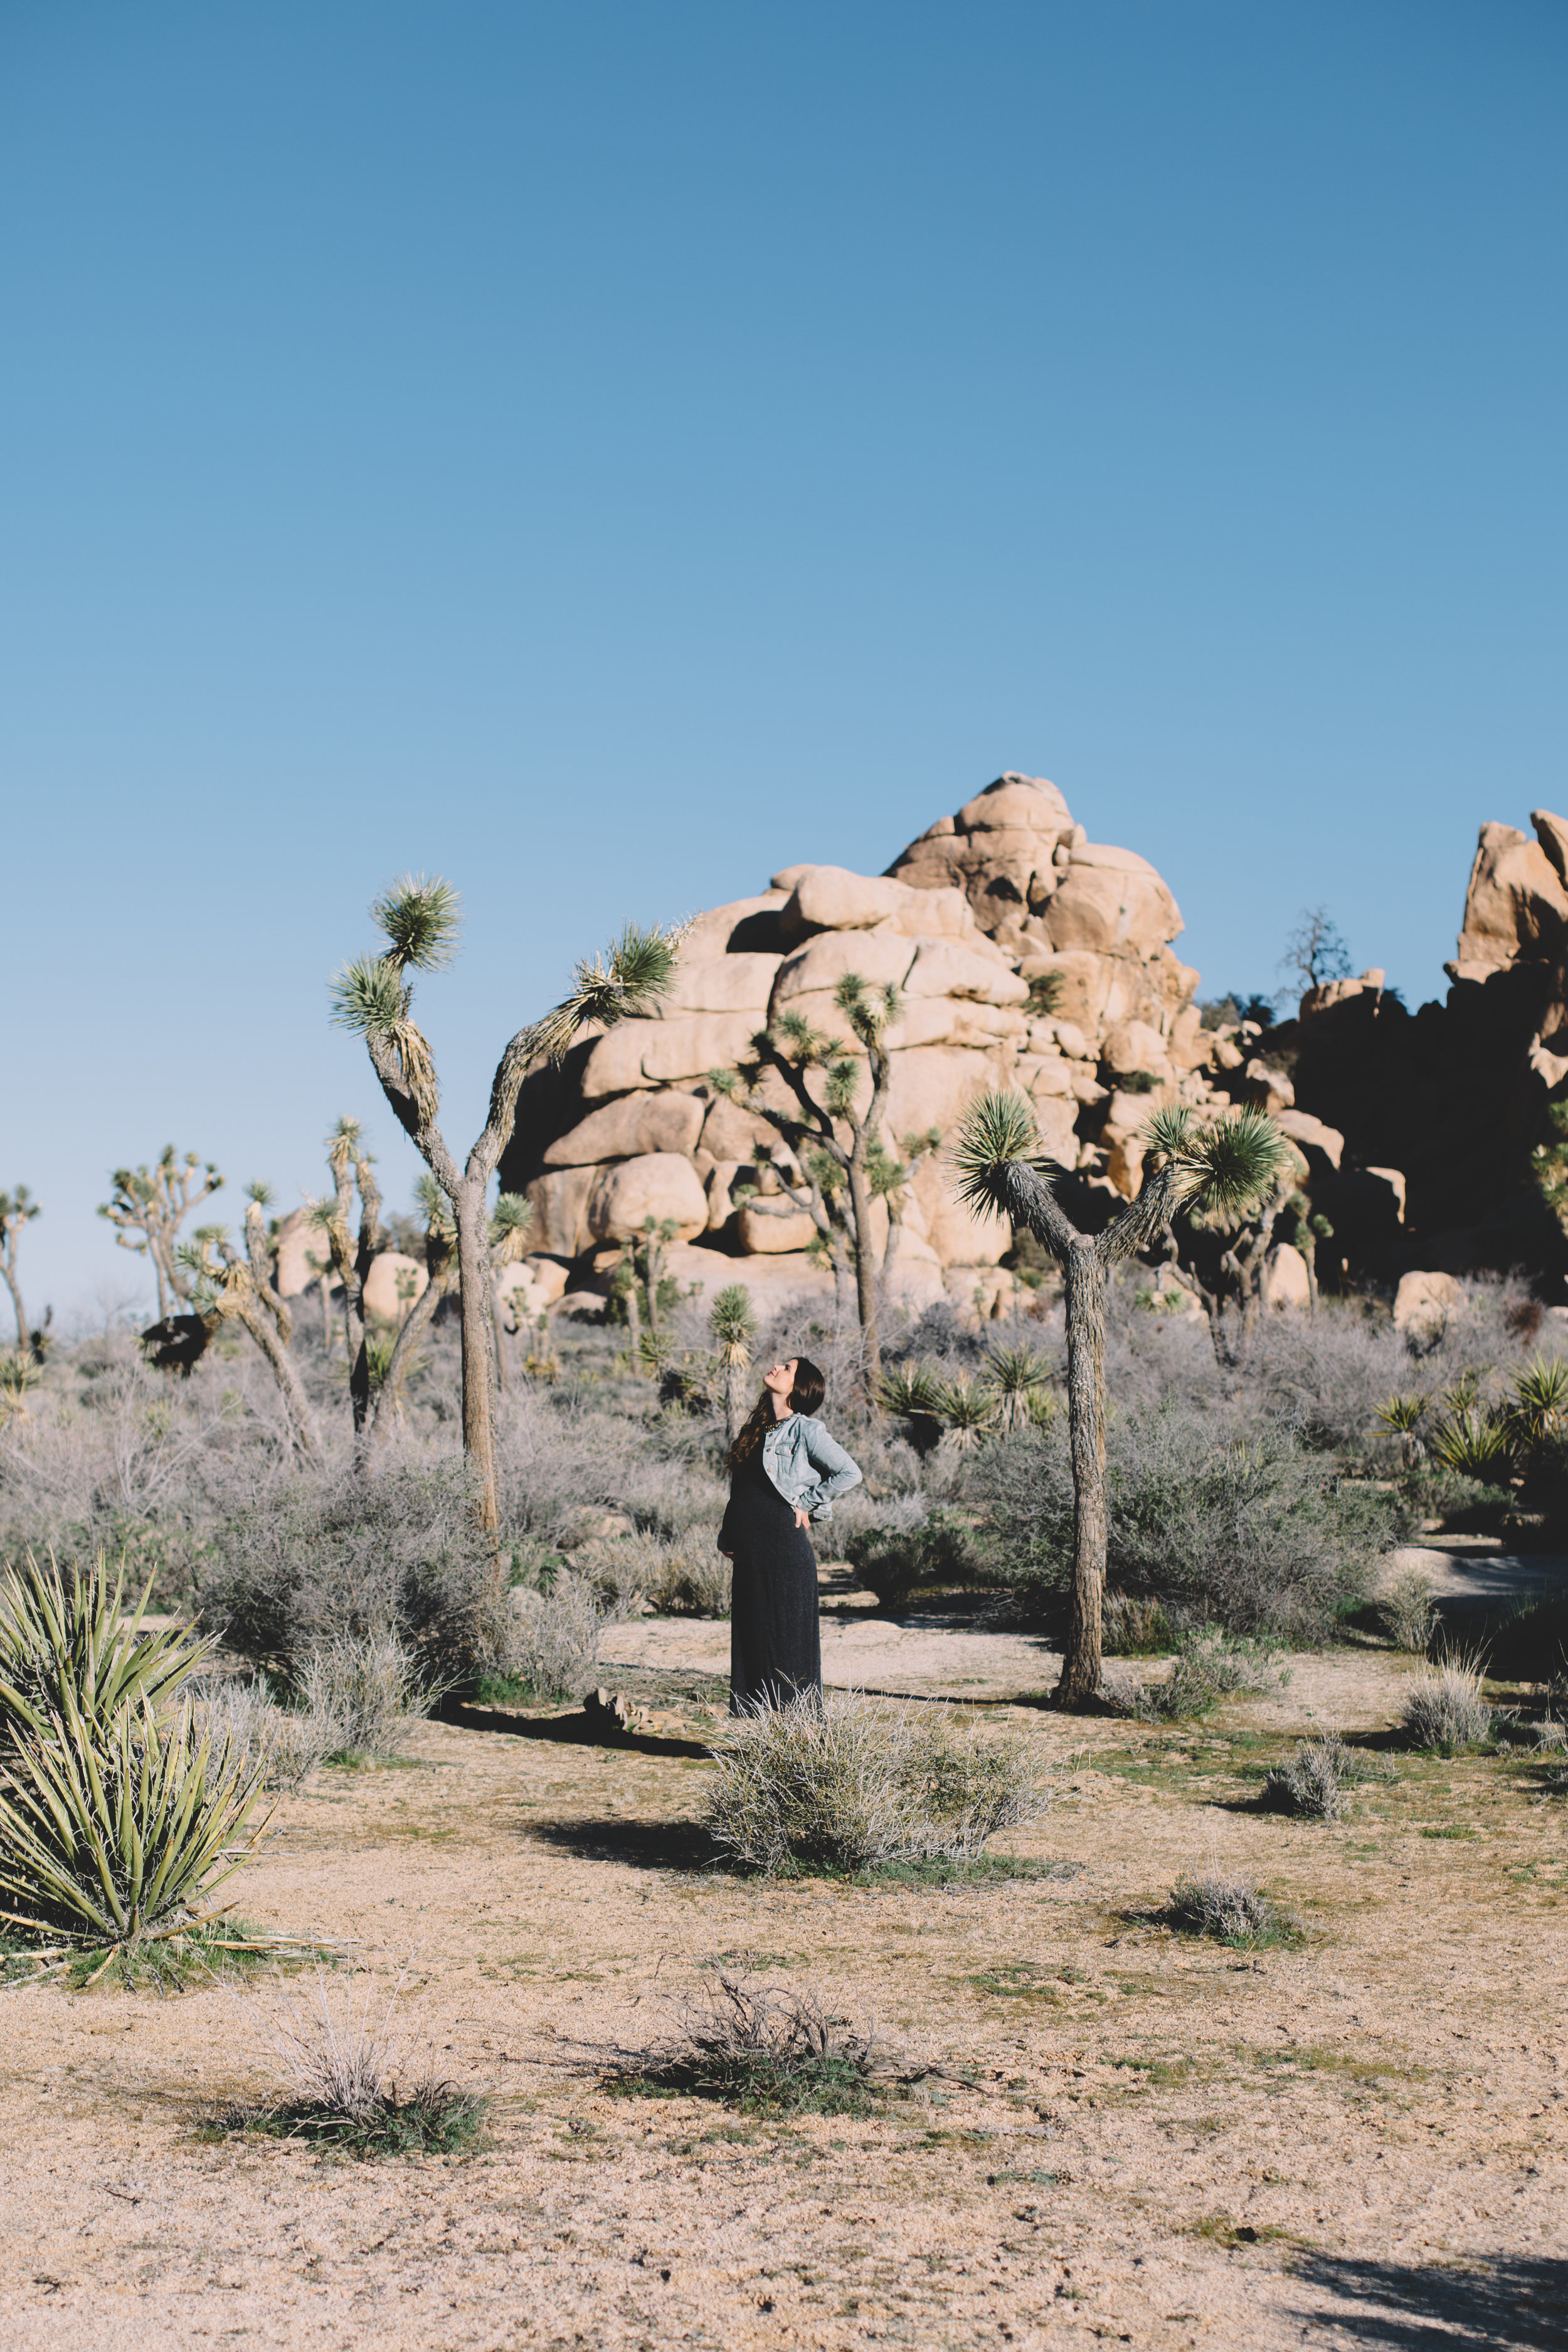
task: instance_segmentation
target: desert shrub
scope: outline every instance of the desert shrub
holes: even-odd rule
[[[1494,1711],[1482,1696],[1482,1675],[1477,1663],[1461,1657],[1451,1657],[1417,1671],[1407,1688],[1401,1714],[1401,1725],[1412,1747],[1449,1752],[1487,1740],[1494,1727]]]
[[[1365,1592],[1372,1559],[1393,1531],[1394,1498],[1341,1480],[1333,1465],[1275,1430],[1237,1439],[1204,1414],[1168,1403],[1116,1412],[1108,1427],[1109,1567],[1118,1580],[1155,1596],[1187,1617],[1211,1620],[1235,1633],[1271,1633],[1300,1642],[1326,1640],[1342,1608]],[[1046,1592],[1065,1591],[1073,1567],[1074,1498],[1067,1433],[1059,1423],[995,1441],[977,1459],[966,1488],[985,1518],[977,1540],[994,1580]]]
[[[294,1682],[303,1713],[323,1726],[335,1725],[341,1733],[334,1750],[374,1757],[394,1755],[405,1744],[410,1721],[427,1713],[440,1695],[440,1686],[428,1680],[426,1664],[413,1656],[394,1633],[339,1634],[314,1644],[296,1664]]]
[[[1105,1655],[1122,1657],[1163,1655],[1176,1646],[1176,1635],[1163,1603],[1155,1597],[1109,1589],[1104,1593],[1102,1606],[1102,1645]]]
[[[489,2102],[487,2094],[462,2088],[439,2075],[433,2049],[419,2061],[395,2028],[394,2009],[405,1979],[395,1983],[383,2011],[376,1984],[369,1979],[356,1999],[353,1983],[335,1984],[318,1972],[314,2014],[287,2013],[273,2028],[271,2042],[285,2095],[260,2107],[230,2107],[214,2121],[220,2130],[258,2130],[279,2137],[323,2143],[360,2158],[455,2153],[479,2137]]]
[[[740,1865],[770,1874],[805,1869],[851,1873],[884,1864],[973,1857],[1000,1831],[1038,1815],[1047,1801],[1038,1765],[1023,1740],[960,1727],[944,1710],[921,1710],[871,1702],[857,1696],[827,1693],[820,1706],[807,1695],[737,1719],[715,1754],[717,1770],[703,1816],[715,1843]]]
[[[510,1609],[495,1664],[501,1674],[543,1698],[578,1697],[595,1682],[600,1641],[606,1622],[614,1622],[588,1580],[574,1572],[563,1572],[548,1592],[518,1586],[509,1593]]]
[[[335,1714],[278,1705],[264,1678],[258,1675],[247,1681],[227,1676],[213,1677],[192,1690],[215,1742],[225,1743],[259,1774],[263,1786],[287,1794],[298,1790],[327,1757],[352,1745],[342,1722]]]
[[[684,1537],[668,1538],[643,1532],[595,1540],[578,1546],[572,1555],[573,1571],[589,1581],[602,1602],[613,1612],[624,1613],[641,1603],[656,1613],[728,1617],[731,1601],[731,1572],[730,1561],[715,1549],[713,1529],[704,1528]]]
[[[757,1984],[744,1977],[721,1971],[683,2006],[678,2032],[637,2051],[617,2052],[604,2079],[605,2087],[623,2095],[709,2098],[747,2113],[862,2115],[870,2111],[876,2095],[897,2079],[868,2032],[826,2010],[816,1996]]]
[[[1299,1939],[1300,1923],[1244,1877],[1212,1872],[1183,1874],[1173,1889],[1165,1915],[1170,1924],[1183,1932],[1209,1937],[1234,1948],[1251,1948]]]
[[[875,1519],[864,1515],[847,1529],[842,1543],[844,1556],[855,1569],[858,1581],[876,1595],[883,1606],[896,1606],[921,1586],[966,1578],[973,1572],[972,1526],[964,1515],[945,1507],[928,1507],[923,1497],[910,1496],[883,1507]]]
[[[1378,1600],[1378,1616],[1395,1647],[1412,1654],[1426,1654],[1436,1623],[1431,1579],[1419,1570],[1405,1570],[1390,1580]]]
[[[1263,1785],[1263,1803],[1269,1809],[1312,1820],[1340,1819],[1346,1810],[1345,1783],[1355,1776],[1351,1753],[1335,1735],[1331,1734],[1299,1744],[1292,1757],[1268,1771]]]
[[[1123,1669],[1110,1668],[1102,1678],[1100,1696],[1114,1710],[1145,1722],[1189,1720],[1207,1713],[1226,1696],[1263,1691],[1272,1677],[1268,1652],[1254,1643],[1227,1636],[1220,1630],[1210,1627],[1179,1634],[1177,1661],[1171,1674],[1162,1681],[1149,1683]]]
[[[218,1561],[202,1592],[203,1617],[234,1651],[295,1678],[308,1653],[340,1640],[397,1642],[417,1661],[421,1676],[431,1685],[453,1682],[495,1638],[487,1612],[488,1542],[472,1519],[470,1476],[460,1461],[426,1470],[390,1469],[370,1479],[292,1479],[227,1523],[217,1538]]]

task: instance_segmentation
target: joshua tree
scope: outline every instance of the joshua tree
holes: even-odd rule
[[[865,1072],[859,1054],[813,1029],[805,1016],[787,1013],[753,1039],[751,1056],[735,1070],[709,1072],[710,1084],[773,1127],[794,1153],[801,1172],[798,1181],[781,1180],[790,1207],[809,1213],[843,1289],[845,1274],[852,1264],[861,1335],[861,1381],[866,1400],[874,1409],[880,1370],[875,1262],[872,1237],[873,1173],[886,1155],[880,1132],[892,1069],[884,1034],[902,1008],[896,986],[872,987],[852,971],[839,979],[833,997],[869,1066],[870,1097],[860,1104]],[[777,1073],[798,1108],[779,1109],[760,1089],[768,1070]],[[759,1197],[751,1205],[767,1213],[789,1213],[782,1205]],[[820,1102],[807,1082],[820,1071]]]
[[[1284,1139],[1267,1116],[1243,1108],[1213,1126],[1200,1128],[1190,1110],[1178,1107],[1156,1111],[1145,1130],[1150,1154],[1141,1192],[1098,1236],[1079,1233],[1058,1206],[1041,1150],[1033,1108],[1026,1096],[993,1090],[979,1098],[965,1116],[954,1154],[959,1196],[972,1211],[1005,1214],[1031,1232],[1062,1263],[1066,1300],[1069,1433],[1076,1508],[1074,1577],[1062,1672],[1053,1700],[1063,1708],[1091,1705],[1099,1689],[1101,1665],[1101,1607],[1108,1538],[1105,1453],[1104,1349],[1107,1288],[1112,1267],[1155,1242],[1180,1202],[1237,1210],[1274,1188],[1285,1156]]]
[[[176,1265],[175,1253],[179,1227],[192,1208],[222,1186],[225,1180],[211,1162],[203,1167],[196,1153],[188,1153],[183,1164],[177,1162],[174,1145],[165,1148],[155,1167],[121,1168],[111,1173],[112,1197],[97,1211],[117,1227],[117,1244],[152,1258],[157,1284],[160,1319],[169,1317],[176,1299],[188,1304],[192,1295],[189,1283]]]
[[[942,1132],[933,1125],[926,1130],[906,1134],[900,1141],[900,1159],[879,1137],[868,1156],[868,1171],[872,1195],[885,1200],[889,1222],[881,1266],[884,1285],[893,1273],[901,1244],[912,1179],[922,1160],[940,1150]]]
[[[342,1311],[349,1365],[349,1384],[357,1456],[363,1461],[364,1435],[371,1414],[372,1369],[367,1347],[363,1299],[364,1285],[381,1241],[381,1197],[373,1174],[373,1157],[363,1146],[362,1122],[344,1115],[327,1139],[328,1160],[335,1188],[332,1196],[313,1203],[342,1293]],[[357,1240],[351,1236],[350,1221],[357,1188],[360,1215]]]
[[[1328,1220],[1313,1213],[1308,1194],[1294,1187],[1306,1171],[1304,1159],[1282,1137],[1279,1162],[1265,1195],[1244,1209],[1192,1202],[1186,1205],[1179,1236],[1174,1222],[1168,1222],[1160,1246],[1170,1276],[1200,1303],[1206,1318],[1217,1363],[1234,1370],[1268,1300],[1268,1257],[1281,1216],[1288,1220],[1279,1236],[1301,1251],[1307,1268],[1310,1307],[1317,1305],[1315,1251],[1318,1238],[1332,1235]]]
[[[388,1102],[452,1205],[456,1230],[461,1318],[464,1445],[477,1475],[479,1524],[492,1541],[493,1575],[500,1576],[492,1404],[491,1286],[488,1187],[511,1130],[520,1085],[530,1066],[545,1057],[558,1061],[585,1025],[610,1027],[626,1016],[645,1013],[666,990],[673,975],[681,932],[627,926],[604,959],[578,964],[570,993],[553,1012],[521,1029],[507,1045],[495,1072],[488,1119],[460,1168],[437,1126],[438,1087],[431,1049],[412,1017],[411,971],[436,971],[450,963],[458,933],[458,894],[443,879],[405,876],[383,891],[370,911],[389,945],[379,954],[360,956],[341,969],[332,986],[334,1019],[363,1037]]]
[[[745,1375],[751,1365],[758,1327],[750,1295],[744,1286],[738,1283],[725,1286],[715,1297],[710,1315],[710,1328],[724,1369],[724,1402],[727,1446],[732,1447],[748,1412]]]
[[[26,1185],[18,1185],[14,1192],[0,1192],[0,1271],[10,1295],[16,1320],[18,1353],[25,1353],[32,1344],[32,1335],[25,1311],[16,1266],[18,1236],[25,1226],[41,1213],[40,1206],[31,1196]]]
[[[253,1187],[247,1226],[248,1259],[241,1257],[223,1226],[204,1226],[178,1246],[176,1263],[191,1313],[163,1318],[142,1336],[155,1363],[189,1373],[225,1321],[239,1321],[265,1357],[283,1400],[296,1452],[310,1462],[320,1462],[321,1453],[313,1414],[287,1345],[291,1325],[287,1307],[273,1289],[266,1266],[265,1238],[258,1193],[266,1194],[267,1187]],[[261,1255],[261,1276],[255,1274],[258,1242]]]

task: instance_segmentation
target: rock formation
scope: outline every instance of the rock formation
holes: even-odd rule
[[[773,875],[767,889],[701,914],[687,940],[676,985],[657,1018],[630,1021],[526,1079],[500,1180],[533,1202],[536,1252],[570,1270],[574,1285],[600,1279],[648,1215],[675,1224],[671,1272],[710,1291],[737,1275],[775,1288],[827,1289],[829,1277],[808,1257],[809,1221],[752,1211],[737,1193],[778,1189],[757,1153],[773,1131],[710,1086],[707,1074],[743,1057],[753,1034],[787,1009],[846,1038],[832,991],[847,971],[900,987],[904,1008],[888,1037],[894,1075],[885,1130],[889,1142],[934,1128],[951,1137],[967,1104],[986,1086],[1017,1086],[1033,1097],[1047,1150],[1091,1183],[1131,1196],[1142,1176],[1137,1135],[1157,1100],[1215,1098],[1214,1033],[1203,1031],[1192,998],[1198,976],[1171,951],[1182,917],[1162,877],[1136,853],[1089,842],[1054,784],[1010,772],[920,836],[877,878],[823,865],[796,865]],[[907,1295],[972,1298],[1011,1244],[1006,1229],[961,1210],[939,1156],[918,1166],[896,1267]]]

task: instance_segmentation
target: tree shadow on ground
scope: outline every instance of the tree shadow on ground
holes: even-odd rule
[[[1339,2308],[1293,2311],[1309,2341],[1315,2329],[1332,2331],[1337,2341],[1348,2333],[1358,2345],[1394,2347],[1396,2352],[1454,2352],[1458,2346],[1475,2352],[1514,2352],[1514,2347],[1556,2352],[1568,2338],[1568,2260],[1502,2259],[1469,2269],[1438,2265],[1412,2265],[1310,2253],[1292,2264],[1293,2275],[1334,2296]],[[1348,2303],[1364,2306],[1351,2314],[1342,2306]]]
[[[577,1820],[526,1823],[527,1832],[534,1840],[584,1859],[616,1861],[639,1869],[693,1871],[712,1871],[719,1861],[719,1852],[708,1832],[698,1823],[684,1821],[664,1822],[587,1818]]]

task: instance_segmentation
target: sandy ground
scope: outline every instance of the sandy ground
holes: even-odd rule
[[[1341,1824],[1299,1824],[1250,1809],[1262,1765],[1310,1720],[1374,1736],[1393,1723],[1405,1664],[1372,1650],[1299,1662],[1287,1687],[1183,1730],[1058,1722],[1034,1706],[986,1709],[1026,1731],[1058,1775],[1051,1814],[1001,1843],[1058,1865],[1058,1875],[944,1892],[750,1883],[707,1871],[692,1824],[710,1768],[705,1763],[425,1726],[402,1768],[328,1772],[280,1810],[240,1893],[254,1921],[354,1941],[361,1969],[411,1967],[406,2026],[456,2079],[499,2089],[490,2144],[470,2158],[359,2164],[274,2141],[200,2137],[222,2100],[267,2094],[266,2020],[311,1994],[309,1976],[155,1997],[36,1988],[4,1994],[0,2341],[40,2352],[203,2343],[333,2347],[1041,2346],[1558,2346],[1568,2340],[1567,2045],[1568,1800],[1531,1760],[1397,1759]],[[725,1954],[876,2023],[889,2045],[959,2077],[861,2120],[755,2121],[707,2105],[606,2096],[584,2042],[642,2042],[668,2027],[669,2000]],[[1050,1663],[1027,1641],[871,1623],[829,1627],[837,1675],[902,1687],[1039,1686]],[[1173,1937],[1155,1915],[1178,1872],[1214,1862],[1250,1870],[1301,1914],[1305,1948],[1249,1957]],[[724,1628],[643,1623],[638,1642],[719,1643]]]

